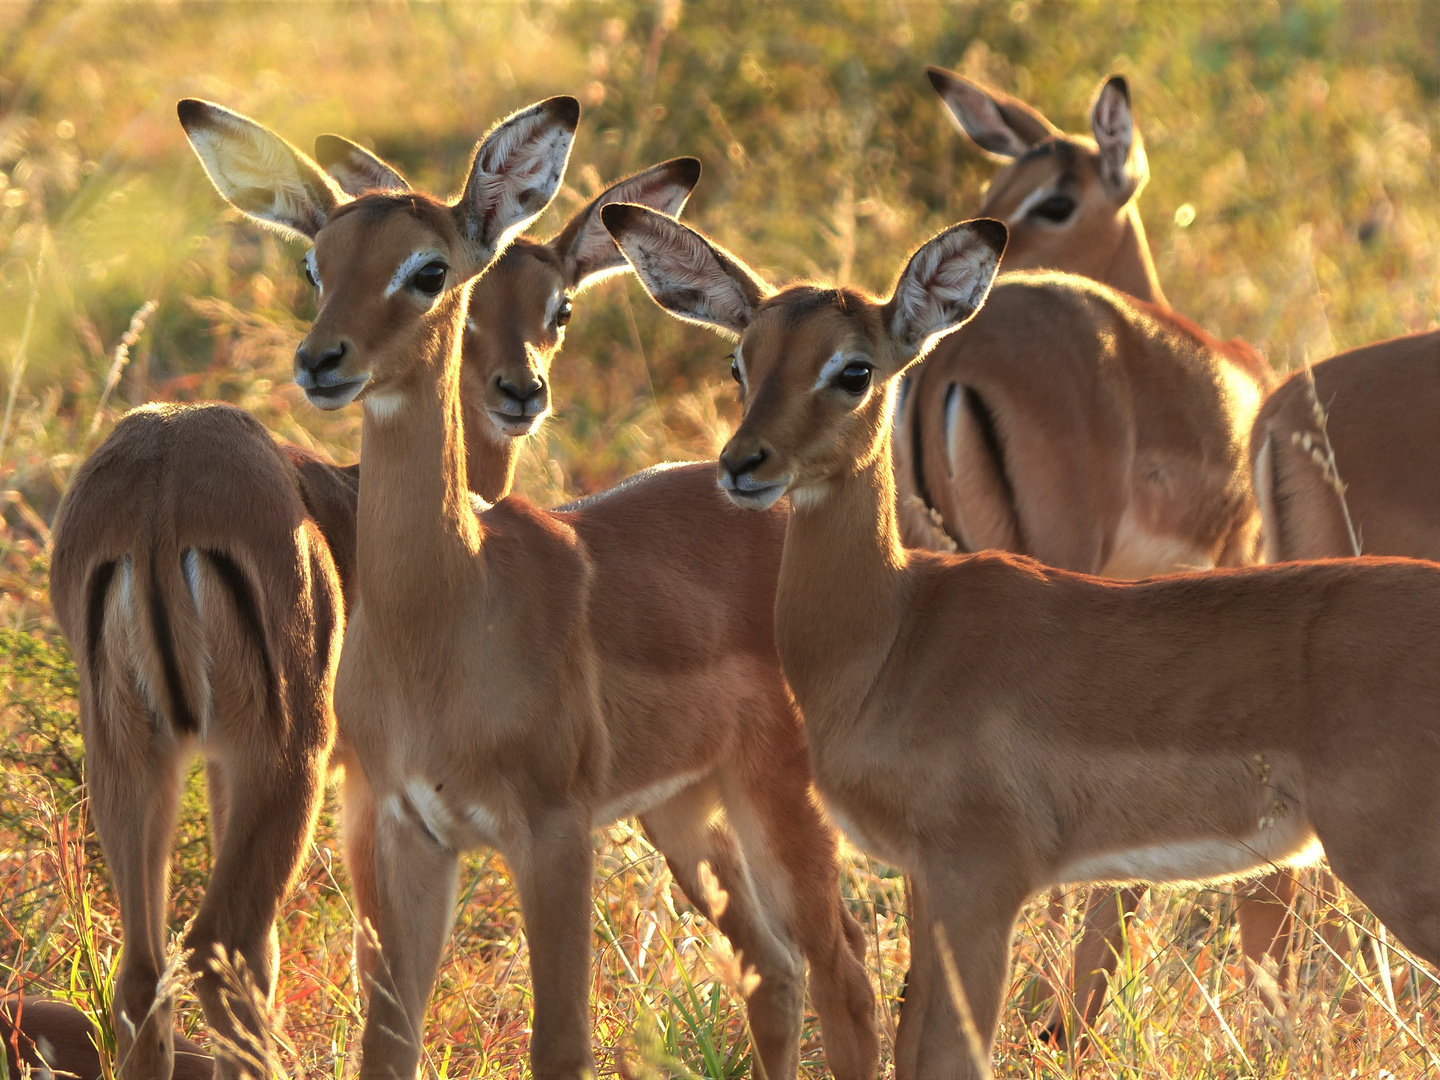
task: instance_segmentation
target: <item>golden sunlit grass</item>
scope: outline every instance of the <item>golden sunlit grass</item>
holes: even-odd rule
[[[687,216],[772,276],[826,275],[881,290],[914,243],[973,209],[992,167],[955,132],[922,76],[925,64],[942,63],[1033,101],[1066,129],[1082,131],[1090,94],[1109,70],[1128,74],[1154,177],[1140,202],[1170,300],[1219,336],[1249,339],[1281,370],[1345,347],[1440,324],[1440,7],[1422,3],[1260,2],[1241,6],[979,1],[954,6],[817,0],[782,5],[537,2],[528,4],[335,6],[7,5],[0,10],[0,511],[0,987],[74,1000],[108,1029],[107,1001],[120,939],[118,913],[86,816],[73,670],[49,609],[46,573],[50,521],[76,465],[131,404],[220,397],[251,410],[277,434],[352,461],[358,451],[358,411],[314,411],[289,381],[290,355],[313,308],[295,264],[301,252],[244,223],[213,194],[181,137],[173,101],[200,94],[252,114],[301,145],[324,130],[361,138],[433,189],[456,184],[472,142],[499,114],[551,93],[576,93],[586,105],[567,188],[536,231],[543,235],[612,178],[679,153],[698,154],[707,169]],[[1076,929],[1032,904],[1017,932],[1015,979],[997,1050],[996,1075],[1046,1077],[1440,1077],[1440,989],[1353,901],[1302,897],[1290,1009],[1272,1013],[1247,986],[1228,891],[1152,890],[1086,1058],[1057,1054],[1033,1035],[1040,976],[1062,977]],[[558,416],[523,454],[517,488],[545,506],[594,490],[658,460],[712,455],[736,419],[720,346],[661,313],[623,278],[583,296],[554,376]],[[597,836],[593,997],[604,1074],[746,1076],[750,1062],[734,962],[713,930],[677,897],[664,862],[628,822]],[[481,854],[468,861],[463,901],[429,1019],[427,1067],[440,1076],[522,1075],[531,1000],[517,896],[501,859]],[[281,928],[280,1005],[297,1075],[343,1077],[354,1071],[361,1019],[331,801]],[[902,880],[858,856],[850,861],[845,895],[869,936],[887,1055],[908,957]],[[172,932],[198,907],[211,857],[197,769],[175,841]],[[1316,928],[1342,918],[1358,945],[1340,963]],[[806,1028],[805,1071],[824,1072],[814,1023]],[[195,1002],[182,996],[181,1025],[199,1033]]]

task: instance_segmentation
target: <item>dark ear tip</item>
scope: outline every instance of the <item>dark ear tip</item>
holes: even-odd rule
[[[181,124],[188,131],[192,126],[201,122],[209,108],[209,103],[200,99],[184,98],[177,102],[177,114]]]
[[[638,219],[639,215],[645,212],[646,208],[634,204],[615,202],[601,206],[600,214],[602,223],[606,229],[613,236],[617,236]]]
[[[561,95],[544,100],[543,105],[551,117],[572,131],[576,129],[580,117],[581,107],[579,100],[573,96]]]
[[[1127,105],[1130,103],[1130,96],[1128,88],[1128,81],[1124,75],[1120,74],[1112,74],[1108,78],[1105,84],[1105,89],[1112,89],[1118,91],[1125,101]]]
[[[699,158],[688,156],[674,159],[672,163],[677,181],[693,190],[702,175],[702,164]]]
[[[316,136],[314,143],[314,153],[315,159],[322,167],[327,168],[349,155],[351,143],[343,137],[333,134],[326,133]]]
[[[943,93],[946,88],[956,77],[952,72],[934,65],[926,67],[926,74],[933,88],[939,93]]]
[[[1002,256],[1008,241],[1008,229],[1004,223],[995,219],[979,218],[965,223],[971,231],[975,235],[998,255]]]

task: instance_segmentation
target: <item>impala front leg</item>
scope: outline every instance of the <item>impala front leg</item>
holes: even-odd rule
[[[530,953],[535,1002],[531,1042],[532,1071],[536,1080],[572,1080],[594,1072],[588,996],[589,983],[593,862],[590,815],[568,807],[536,814],[530,821],[531,844],[514,866]]]
[[[453,921],[458,872],[458,856],[409,819],[398,796],[391,795],[380,808],[375,820],[375,868],[381,944],[362,1041],[361,1078],[406,1080],[417,1075],[423,1047],[424,1014]]]

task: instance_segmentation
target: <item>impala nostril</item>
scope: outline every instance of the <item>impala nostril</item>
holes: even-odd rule
[[[317,357],[307,350],[303,345],[296,350],[296,361],[298,365],[313,375],[319,375],[333,370],[339,366],[347,351],[346,343],[342,343],[325,351]]]
[[[744,474],[751,472],[766,460],[767,454],[764,449],[758,449],[742,457],[729,454],[722,455],[722,461],[732,476],[737,478]]]

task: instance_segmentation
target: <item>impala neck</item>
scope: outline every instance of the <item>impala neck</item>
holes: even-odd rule
[[[832,480],[823,498],[793,500],[785,539],[776,600],[776,639],[785,672],[808,719],[834,711],[853,715],[855,706],[866,696],[890,650],[905,605],[903,571],[909,558],[901,543],[896,515],[889,412],[887,407],[877,448],[871,460],[853,473]]]
[[[1124,211],[1124,227],[1114,255],[1101,277],[1104,282],[1139,299],[1153,303],[1165,308],[1170,307],[1160,285],[1142,221],[1138,212],[1136,200],[1132,199]]]
[[[462,407],[467,482],[469,490],[487,502],[494,503],[508,494],[512,488],[521,439],[493,434],[493,424],[482,404],[477,407],[464,400]]]
[[[366,404],[362,427],[363,457],[359,492],[357,578],[363,606],[411,629],[435,624],[448,605],[460,603],[474,574],[484,532],[470,502],[459,390],[461,337],[468,289],[455,289],[444,300],[433,332],[424,336],[403,387],[389,393],[399,400],[389,414],[379,414]]]

